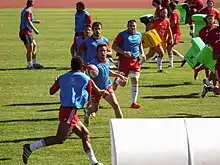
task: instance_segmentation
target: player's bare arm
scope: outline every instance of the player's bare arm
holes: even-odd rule
[[[35,27],[30,19],[29,18],[28,22],[31,27],[35,33],[36,34],[37,34],[38,36],[39,32],[37,29],[36,27],[35,29]]]

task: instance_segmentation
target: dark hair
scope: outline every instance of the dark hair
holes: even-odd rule
[[[156,4],[161,5],[161,0],[153,0],[153,2],[158,3]]]
[[[214,4],[214,0],[207,0],[207,4],[209,2],[213,2]]]
[[[105,46],[108,48],[108,44],[104,42],[100,42],[97,46],[97,53],[100,47],[101,48]]]
[[[207,16],[203,18],[204,22],[205,20],[206,26],[208,23],[207,19],[210,17],[214,17],[214,15],[212,14],[208,14]]]
[[[83,61],[81,57],[79,56],[74,56],[76,57],[72,57],[71,62],[71,69],[74,70],[80,70],[83,64]]]
[[[133,20],[129,20],[127,23],[127,25],[131,23],[136,23],[136,20],[132,19]]]
[[[176,8],[176,3],[175,2],[171,2],[170,1],[169,6],[171,9],[171,10],[175,10]]]
[[[27,0],[26,5],[27,6],[33,6],[33,0]]]
[[[84,30],[86,27],[90,27],[91,29],[91,25],[89,24],[85,24],[84,26]]]
[[[77,2],[76,5],[76,7],[80,7],[80,5],[83,9],[84,11],[85,7],[85,4],[82,2]]]
[[[94,28],[95,27],[100,25],[102,28],[102,23],[97,21],[95,22],[93,22],[92,27],[93,30]]]

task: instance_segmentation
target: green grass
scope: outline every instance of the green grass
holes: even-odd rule
[[[38,45],[38,60],[43,64],[51,69],[29,71],[15,68],[24,68],[26,65],[24,47],[18,36],[20,13],[20,9],[0,9],[0,70],[1,79],[0,82],[0,155],[0,165],[17,165],[22,164],[21,156],[23,144],[32,142],[39,138],[55,134],[58,123],[57,119],[58,115],[59,99],[58,94],[54,96],[49,96],[48,91],[56,76],[66,72],[62,67],[68,67],[70,62],[69,48],[72,43],[73,35],[73,30],[74,10],[70,9],[34,9],[35,17],[43,22],[37,27],[41,33],[36,38]],[[151,61],[143,65],[151,68],[143,69],[140,79],[139,97],[137,101],[141,103],[142,107],[139,111],[130,109],[130,82],[125,88],[120,88],[117,92],[117,96],[125,118],[136,118],[169,117],[179,116],[188,117],[195,115],[203,117],[214,117],[219,116],[219,109],[220,103],[218,97],[214,97],[211,93],[204,99],[199,98],[202,87],[201,81],[205,73],[201,73],[197,81],[193,80],[193,71],[187,65],[183,68],[179,68],[180,63],[175,63],[176,68],[172,69],[165,69],[165,73],[160,74],[156,73],[156,63]],[[81,141],[74,135],[63,145],[59,145],[41,149],[32,154],[29,161],[33,165],[69,165],[87,165],[88,161],[82,150]],[[96,117],[92,119],[89,129],[91,134],[93,147],[98,159],[107,165],[111,165],[110,144],[109,121],[114,115],[111,107],[103,101],[101,104],[104,108],[100,110]],[[90,9],[94,20],[98,20],[103,22],[103,34],[111,40],[115,37],[118,32],[126,28],[126,23],[128,19],[138,19],[141,15],[154,12],[153,10],[135,9]],[[180,44],[176,47],[183,55],[190,47],[190,39],[188,35],[188,26],[181,26],[183,36],[181,37],[186,43]],[[144,26],[138,22],[138,30],[144,32]],[[169,64],[164,63],[164,68]],[[80,112],[81,118],[84,113]],[[167,61],[167,55],[164,60]]]

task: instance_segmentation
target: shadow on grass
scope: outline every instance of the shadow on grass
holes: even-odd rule
[[[17,143],[31,141],[29,142],[41,140],[43,137],[37,137],[35,138],[28,138],[20,139],[8,140],[4,140],[0,141],[0,143]],[[105,136],[107,137],[89,137],[92,139],[105,139],[110,137]],[[79,137],[70,137],[66,140],[70,139],[81,140]]]
[[[168,116],[168,118],[220,118],[220,116],[219,115],[213,116],[215,115],[211,116],[210,115],[206,116],[196,114],[184,113],[178,113],[171,116]]]
[[[157,61],[152,60],[151,61],[147,61],[144,63],[157,63]],[[182,61],[173,61],[173,63],[182,63]],[[169,61],[163,61],[163,63],[169,63]]]
[[[22,119],[8,120],[0,120],[0,123],[6,123],[21,122],[33,122],[48,121],[58,121],[58,118],[47,118],[45,119]]]
[[[60,70],[70,70],[70,67],[45,67],[42,69],[32,69],[35,70],[51,70],[49,69],[53,70],[51,69]],[[0,68],[0,71],[7,71],[22,70],[28,70],[26,67],[24,68]]]
[[[159,84],[145,85],[141,85],[138,87],[143,87],[158,88],[164,88],[173,87],[180,86],[193,85],[192,82],[182,82],[184,83],[174,84]]]
[[[47,102],[43,103],[28,103],[14,104],[10,104],[4,106],[40,106],[49,105],[60,104],[60,102]]]
[[[41,110],[36,111],[38,112],[46,112],[59,111],[59,109],[43,109]]]
[[[13,158],[0,158],[0,161],[4,161],[11,160]]]
[[[174,95],[160,96],[144,96],[140,98],[147,99],[177,99],[182,98],[187,99],[196,98],[200,98],[200,97],[199,93],[192,93],[188,94],[178,95]]]

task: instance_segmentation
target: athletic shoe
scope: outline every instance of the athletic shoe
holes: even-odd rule
[[[162,70],[157,70],[158,73],[162,73],[164,71]]]
[[[32,151],[30,149],[30,145],[29,144],[25,144],[23,147],[23,153],[22,157],[24,164],[27,164],[29,156],[31,155]]]
[[[92,165],[103,165],[105,164],[98,162],[100,163],[96,163]]]
[[[204,86],[203,85],[203,90],[201,96],[203,99],[205,97],[208,92],[208,87]]]
[[[27,66],[26,69],[29,70],[35,69],[34,68],[32,64],[31,66]]]
[[[185,65],[186,61],[187,60],[183,60],[180,66],[181,67],[183,67]]]
[[[132,103],[130,107],[131,108],[138,109],[142,106],[140,104],[136,103]]]
[[[168,67],[169,68],[175,68],[169,64]]]
[[[37,64],[33,64],[34,69],[43,69],[44,67],[44,66],[38,63]]]
[[[90,117],[87,109],[84,109],[84,124],[87,126],[89,126],[89,117]]]

